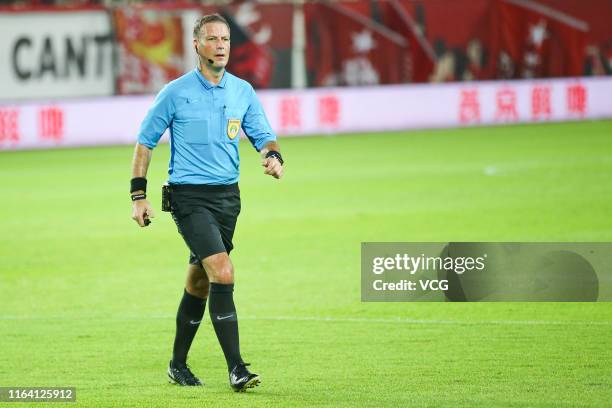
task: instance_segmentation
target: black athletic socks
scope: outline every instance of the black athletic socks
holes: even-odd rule
[[[185,366],[186,362],[187,354],[198,329],[203,316],[206,304],[206,299],[199,298],[190,294],[185,290],[179,306],[176,319],[176,332],[173,351],[172,363],[174,367],[180,367]]]
[[[233,284],[227,284],[211,283],[208,302],[211,321],[226,359],[229,371],[242,361],[240,354],[238,326],[236,310],[233,300]],[[176,334],[174,343],[172,363],[173,367],[181,367],[185,365],[188,352],[198,329],[204,313],[207,300],[189,294],[185,289],[176,317]]]
[[[236,311],[233,299],[233,294],[234,284],[229,284],[210,283],[209,308],[210,317],[218,339],[225,356],[229,371],[238,364],[242,362],[240,354],[238,325]]]

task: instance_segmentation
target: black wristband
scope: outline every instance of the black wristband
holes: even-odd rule
[[[134,201],[146,199],[146,194],[135,194],[131,195],[131,200]]]
[[[284,161],[282,158],[281,154],[277,151],[276,151],[271,150],[267,152],[265,157],[267,158],[272,157],[276,158],[280,163],[282,165],[284,165]]]
[[[146,192],[147,183],[147,179],[143,177],[136,177],[131,179],[131,183],[130,192],[131,193],[135,191],[139,191],[141,190],[145,192]]]

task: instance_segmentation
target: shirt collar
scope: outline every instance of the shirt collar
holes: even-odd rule
[[[198,67],[196,67],[194,71],[197,77],[205,88],[208,89],[216,87],[225,88],[225,86],[227,79],[227,71],[224,71],[224,73],[221,79],[221,80],[216,86],[210,83],[200,72]]]

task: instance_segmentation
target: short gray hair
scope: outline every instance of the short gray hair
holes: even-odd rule
[[[216,12],[215,14],[206,15],[202,17],[197,20],[194,26],[193,35],[194,38],[198,38],[202,27],[206,24],[210,23],[219,22],[225,24],[228,28],[230,30],[229,24],[225,18]]]

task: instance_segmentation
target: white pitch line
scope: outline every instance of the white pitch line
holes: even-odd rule
[[[328,317],[294,317],[288,316],[266,317],[246,316],[245,320],[266,320],[289,321],[304,321],[327,322],[371,323],[391,323],[433,325],[596,325],[611,326],[612,322],[604,321],[542,321],[532,320],[526,321],[498,320],[476,321],[443,320],[429,319],[410,319],[398,317],[394,318],[352,318],[348,317],[344,318]]]
[[[384,323],[422,325],[510,325],[579,325],[612,326],[612,322],[608,321],[560,321],[538,320],[484,320],[472,321],[450,320],[426,319],[413,319],[397,317],[391,318],[341,317],[307,316],[239,316],[239,320],[282,321],[302,321],[323,322],[346,323]],[[107,321],[137,320],[158,319],[174,319],[175,315],[156,314],[154,315],[105,317],[95,316],[20,316],[9,315],[0,316],[0,320],[84,320]]]

